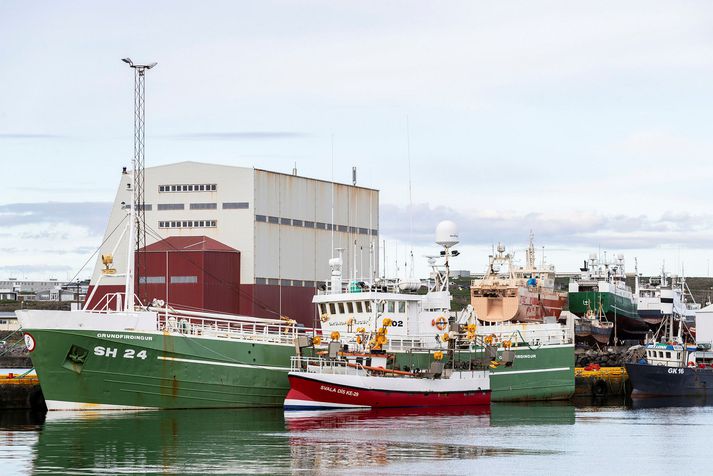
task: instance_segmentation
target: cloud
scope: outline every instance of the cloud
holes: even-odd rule
[[[68,265],[55,265],[39,264],[37,265],[24,265],[18,266],[8,265],[0,265],[0,273],[14,277],[24,277],[25,274],[46,273],[64,273],[72,271],[72,267]]]
[[[0,140],[5,139],[52,139],[65,137],[61,135],[47,134],[21,133],[4,133],[0,132]]]
[[[70,224],[86,228],[92,235],[102,235],[106,226],[109,213],[112,203],[108,202],[42,202],[40,203],[16,203],[0,205],[0,217],[4,228],[23,225],[44,224]],[[50,239],[55,230],[44,229],[28,231],[24,237],[34,239],[41,238]]]
[[[231,141],[240,140],[272,140],[302,138],[310,136],[301,132],[277,131],[246,131],[240,132],[237,131],[233,132],[194,133],[185,133],[161,135],[156,137],[185,140]]]
[[[670,246],[684,246],[696,248],[708,248],[713,242],[713,215],[693,214],[682,212],[666,212],[657,217],[650,217],[645,215],[605,214],[588,211],[560,213],[528,213],[474,209],[459,211],[449,207],[432,207],[428,204],[415,204],[410,214],[408,208],[386,204],[381,206],[381,235],[416,244],[432,243],[436,225],[442,220],[450,219],[458,224],[462,244],[470,245],[488,245],[499,242],[508,243],[525,243],[530,230],[534,231],[537,243],[566,248],[583,247],[602,247],[612,249],[647,249]],[[413,233],[409,232],[412,221]]]

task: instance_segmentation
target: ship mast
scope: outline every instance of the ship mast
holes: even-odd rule
[[[127,268],[125,284],[125,296],[124,311],[133,311],[134,301],[135,272],[137,268],[139,275],[143,269],[143,257],[139,250],[146,246],[145,205],[144,191],[145,179],[145,72],[154,67],[158,63],[140,64],[134,64],[130,58],[123,58],[122,61],[128,64],[134,71],[134,152],[132,160],[132,174],[129,186],[132,193],[132,198],[130,208],[130,217],[127,260]],[[136,267],[135,258],[137,252],[139,257],[139,263]],[[139,302],[144,297],[139,294]],[[139,282],[139,291],[142,289]]]
[[[534,238],[534,234],[532,230],[530,230],[529,237],[529,244],[526,255],[526,265],[528,271],[533,271],[535,268],[535,257]]]

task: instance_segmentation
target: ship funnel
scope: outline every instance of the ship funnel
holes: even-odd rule
[[[457,225],[453,222],[449,220],[444,220],[439,223],[436,228],[436,243],[446,248],[450,248],[459,243],[459,238]]]

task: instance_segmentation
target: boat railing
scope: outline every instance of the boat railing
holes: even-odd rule
[[[538,347],[548,345],[559,345],[572,344],[574,340],[574,330],[561,326],[554,330],[539,330],[516,327],[501,327],[497,329],[493,326],[484,327],[479,327],[478,334],[475,338],[469,339],[462,336],[456,338],[455,348],[463,348],[473,346],[481,346],[488,342],[498,347]],[[444,350],[448,349],[448,344],[436,339],[433,335],[423,335],[421,336],[390,336],[384,348],[391,352]]]
[[[331,359],[316,357],[292,356],[290,362],[290,368],[292,372],[312,373],[358,375],[363,375],[366,371],[362,364],[350,362],[342,359]]]
[[[158,313],[158,326],[160,331],[188,335],[252,341],[293,345],[298,334],[304,333],[305,329],[297,326],[292,322],[276,323],[208,317],[188,316],[177,313]]]
[[[433,335],[425,335],[423,336],[406,336],[402,337],[390,336],[386,345],[386,347],[389,351],[396,352],[416,351],[447,350],[447,344],[443,344],[436,340]]]
[[[322,282],[317,291],[318,295],[342,294],[351,293],[373,292],[380,293],[407,293],[408,290],[399,289],[399,280],[384,280],[372,283],[356,280],[343,280],[336,290],[330,281]]]
[[[85,306],[84,310],[89,312],[106,314],[107,313],[121,312],[123,309],[125,302],[124,303],[126,293],[122,292],[115,292],[113,293],[107,293],[95,302],[91,307]]]

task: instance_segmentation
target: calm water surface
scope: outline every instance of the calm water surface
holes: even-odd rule
[[[0,475],[21,474],[281,474],[488,474],[493,475],[530,474],[659,474],[682,473],[709,474],[712,451],[708,432],[713,426],[713,407],[699,401],[675,400],[647,400],[627,406],[622,403],[596,406],[589,403],[565,404],[495,404],[489,409],[458,409],[446,411],[400,410],[317,414],[291,412],[286,415],[280,410],[200,410],[132,412],[87,414],[0,412]]]

